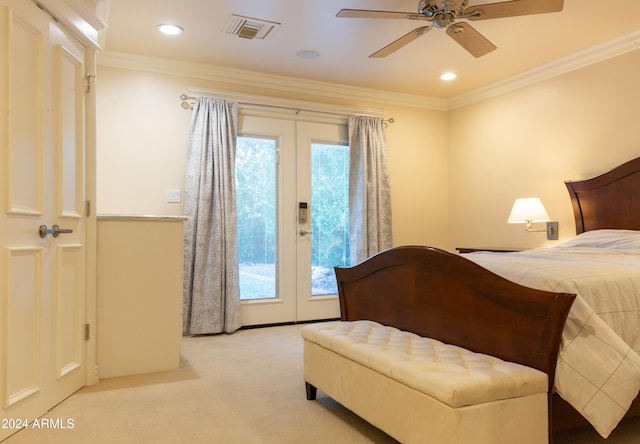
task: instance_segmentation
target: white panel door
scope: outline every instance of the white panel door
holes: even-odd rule
[[[0,337],[0,405],[2,418],[32,421],[84,385],[85,225],[84,209],[85,201],[84,66],[85,48],[60,30],[46,14],[28,0],[0,0],[0,132],[1,176],[0,181]],[[15,431],[15,426],[0,429],[0,440]]]

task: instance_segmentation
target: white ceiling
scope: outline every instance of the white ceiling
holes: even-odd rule
[[[105,46],[106,52],[138,54],[188,62],[195,62],[265,73],[438,98],[448,98],[471,92],[481,87],[531,70],[536,66],[558,60],[571,54],[640,29],[640,0],[565,0],[563,12],[472,22],[475,28],[499,48],[477,60],[439,29],[435,29],[384,59],[371,59],[367,56],[424,23],[408,20],[393,20],[337,18],[336,13],[343,8],[417,12],[417,0],[111,0]],[[249,40],[224,33],[223,28],[231,13],[283,24],[263,40]],[[161,23],[178,24],[186,30],[182,35],[171,37],[162,35],[154,28]],[[314,50],[320,53],[320,58],[307,60],[295,56],[300,50]],[[439,76],[446,71],[455,71],[459,77],[451,82],[440,81]],[[469,0],[470,5],[497,3],[493,0]],[[640,40],[634,44],[640,48]]]

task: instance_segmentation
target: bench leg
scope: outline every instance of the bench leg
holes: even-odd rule
[[[307,400],[314,400],[316,399],[317,389],[316,387],[305,381],[306,395]]]

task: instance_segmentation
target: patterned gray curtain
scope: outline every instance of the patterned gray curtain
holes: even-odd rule
[[[350,258],[352,266],[376,253],[392,246],[392,229],[390,184],[387,160],[387,150],[383,118],[369,116],[349,116],[348,121],[350,148],[349,190],[350,236]]]
[[[184,245],[183,332],[189,334],[231,333],[241,327],[235,185],[235,156],[237,129],[237,103],[224,100],[200,97],[195,102],[191,122],[186,163],[186,174],[184,210],[189,219],[185,224]]]

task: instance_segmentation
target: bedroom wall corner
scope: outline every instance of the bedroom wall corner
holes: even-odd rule
[[[554,245],[557,241],[547,241],[545,233],[525,233],[523,225],[506,223],[514,199],[521,197],[540,197],[552,219],[559,221],[559,241],[575,235],[575,226],[570,201],[563,181],[592,177],[640,155],[640,127],[637,123],[637,105],[640,101],[640,91],[637,80],[640,76],[640,49],[487,100],[451,111],[449,129],[450,247],[510,247],[530,248]],[[538,224],[533,228],[544,228],[544,224]]]
[[[446,249],[449,235],[448,212],[448,137],[447,133],[448,113],[444,111],[405,109],[394,109],[392,114],[396,122],[387,128],[387,138],[392,194],[393,226],[393,245],[427,245]]]

